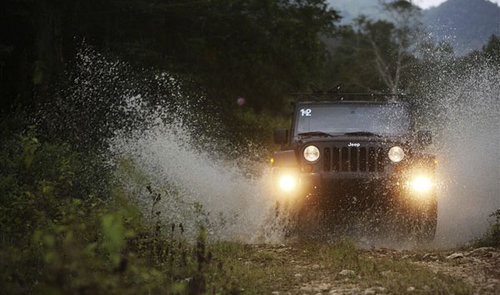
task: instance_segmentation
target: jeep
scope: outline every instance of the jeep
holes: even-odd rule
[[[431,144],[432,139],[430,131],[416,131],[409,105],[405,103],[358,101],[307,101],[294,103],[292,123],[290,129],[278,129],[274,131],[274,141],[282,147],[271,159],[275,188],[282,206],[286,206],[294,218],[299,229],[309,222],[314,211],[323,228],[338,224],[349,224],[351,218],[368,215],[369,224],[375,229],[386,228],[418,241],[431,241],[435,235],[437,220],[437,206],[435,168],[437,164],[436,157],[426,152],[426,146]]]

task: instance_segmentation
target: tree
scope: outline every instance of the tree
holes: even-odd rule
[[[489,42],[483,47],[483,52],[496,66],[500,66],[500,37],[493,34],[490,38]]]
[[[3,2],[0,20],[4,38],[0,42],[0,57],[2,94],[10,98],[1,109],[9,109],[20,94],[28,104],[34,101],[33,97],[50,99],[51,95],[47,93],[73,57],[82,40],[102,51],[114,54],[139,67],[150,66],[180,74],[187,79],[197,81],[212,100],[225,106],[241,95],[255,108],[276,109],[285,94],[305,85],[316,75],[325,53],[324,47],[318,36],[332,34],[338,16],[336,11],[329,9],[325,0],[203,0],[191,1],[169,0],[77,0],[73,1],[51,0],[8,0]],[[20,81],[13,86],[9,73],[20,72],[13,80]],[[13,62],[3,65],[8,59]]]
[[[333,89],[336,85],[341,84],[341,88],[343,92],[366,92],[371,93],[384,91],[385,85],[376,69],[371,45],[367,36],[357,28],[350,25],[341,27],[335,39],[328,40],[329,48],[329,57],[322,69],[322,76],[320,80],[316,82],[317,86],[322,89]],[[391,26],[391,24],[385,22],[380,24],[381,26],[386,25]],[[385,35],[379,29],[380,36]]]
[[[362,34],[368,38],[372,51],[376,68],[379,74],[387,88],[391,93],[396,94],[401,93],[401,78],[413,57],[411,52],[415,47],[415,42],[419,39],[421,23],[419,19],[420,13],[420,9],[409,2],[404,0],[399,0],[390,2],[381,1],[382,7],[389,15],[393,23],[388,23],[384,21],[380,21],[374,22],[363,17],[357,19],[356,25]]]
[[[232,103],[237,97],[242,96],[254,107],[258,109],[266,108],[275,109],[282,103],[281,98],[287,93],[304,87],[315,76],[326,51],[318,35],[331,35],[338,16],[335,11],[328,9],[325,1],[317,0],[296,1],[292,0],[273,1],[239,0],[235,1],[221,0],[211,0],[195,7],[183,6],[165,10],[166,17],[169,21],[165,24],[160,47],[166,48],[166,53],[171,59],[175,57],[179,59],[183,71],[193,74],[202,81],[210,97],[222,98],[224,103]],[[165,46],[168,42],[174,46]],[[178,31],[185,31],[182,35]]]

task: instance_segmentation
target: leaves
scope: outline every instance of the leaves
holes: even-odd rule
[[[116,214],[108,214],[101,217],[102,222],[103,242],[104,249],[108,252],[112,261],[114,265],[118,265],[120,261],[120,252],[125,245],[125,231],[122,219],[120,215]]]

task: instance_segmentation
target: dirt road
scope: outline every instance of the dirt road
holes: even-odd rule
[[[245,256],[237,258],[238,262],[232,266],[236,273],[241,266],[243,273],[253,273],[249,286],[240,290],[247,293],[298,294],[500,294],[500,249],[488,248],[481,248],[462,250],[393,250],[384,248],[362,249],[347,240],[333,243],[300,243],[283,245],[252,245],[246,246]],[[243,275],[239,285],[245,285]]]

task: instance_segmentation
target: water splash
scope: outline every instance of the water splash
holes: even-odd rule
[[[221,160],[214,160],[210,154],[195,148],[190,143],[195,135],[181,125],[174,123],[160,123],[144,131],[134,132],[128,135],[117,135],[113,140],[111,149],[114,154],[124,156],[145,177],[145,181],[137,181],[126,171],[119,171],[118,178],[129,192],[133,192],[137,199],[141,200],[144,208],[150,208],[153,201],[145,187],[148,183],[164,196],[155,209],[163,216],[165,223],[182,223],[188,232],[195,233],[199,226],[204,226],[214,238],[249,242],[255,239],[261,229],[272,205],[267,193],[268,185],[266,176],[254,177],[247,175],[233,162]]]
[[[152,69],[136,69],[124,62],[104,56],[84,44],[77,55],[74,70],[68,73],[68,84],[62,86],[55,99],[40,110],[38,118],[46,124],[46,130],[68,140],[81,149],[92,149],[101,153],[115,173],[116,185],[143,208],[144,214],[152,222],[160,220],[166,232],[172,224],[181,224],[187,237],[194,237],[201,226],[206,228],[210,238],[251,242],[264,236],[268,242],[274,234],[268,231],[262,235],[274,203],[269,197],[269,185],[264,164],[246,160],[252,158],[259,158],[260,151],[254,146],[236,146],[223,138],[224,128],[199,90],[191,90],[172,75]],[[236,160],[228,160],[228,150],[243,151]],[[248,171],[265,171],[257,175]]]
[[[500,72],[486,62],[477,62],[451,71],[442,70],[431,83],[425,86],[427,91],[428,110],[434,110],[435,115],[434,122],[430,124],[435,136],[435,148],[438,158],[438,176],[442,184],[439,193],[438,225],[436,243],[442,246],[454,246],[462,244],[482,235],[488,227],[488,215],[500,207],[500,119],[499,115],[500,83]]]

